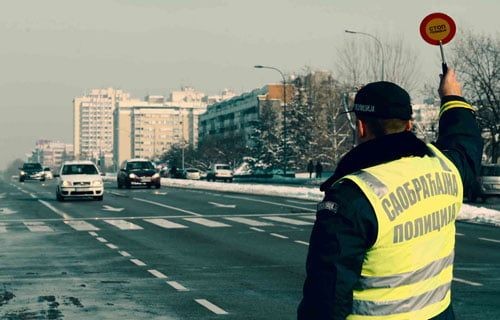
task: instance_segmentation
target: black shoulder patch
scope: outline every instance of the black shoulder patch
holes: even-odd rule
[[[330,211],[332,213],[337,213],[338,209],[338,205],[336,202],[328,201],[324,201],[319,203],[318,202],[317,209],[318,212],[324,210]]]

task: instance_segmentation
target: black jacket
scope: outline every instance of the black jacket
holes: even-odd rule
[[[384,136],[361,144],[345,155],[339,163],[335,172],[320,188],[326,193],[323,201],[337,202],[338,206],[335,215],[327,209],[320,209],[317,213],[316,221],[311,234],[309,250],[306,266],[307,275],[303,290],[303,298],[298,309],[298,320],[345,319],[351,312],[353,299],[352,295],[353,289],[360,275],[365,252],[375,243],[378,227],[374,210],[363,193],[354,183],[347,181],[333,186],[334,182],[346,175],[368,167],[396,160],[402,157],[432,155],[425,143],[419,140],[411,131]],[[443,113],[440,119],[438,140],[435,144],[456,166],[461,175],[465,190],[475,184],[477,174],[479,170],[483,145],[479,129],[472,111],[465,108],[451,108]],[[434,319],[455,319],[451,305]],[[443,98],[442,104],[451,101],[464,101],[462,97],[450,96]]]

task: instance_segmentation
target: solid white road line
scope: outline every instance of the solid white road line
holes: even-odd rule
[[[456,235],[459,236],[466,236],[464,234],[456,232]]]
[[[85,221],[80,221],[78,220],[76,221],[67,220],[63,222],[68,225],[77,231],[97,231],[100,229]]]
[[[109,242],[105,239],[101,237],[96,237],[96,241],[97,240],[102,243],[106,243]]]
[[[158,206],[167,208],[178,211],[186,213],[191,215],[198,216],[202,216],[202,215],[197,213],[179,208],[167,205],[153,201],[148,200],[140,198],[135,198],[135,197],[132,199],[139,201],[151,204]]]
[[[301,216],[301,218],[303,218],[312,220],[316,220],[316,215],[308,215],[306,216]]]
[[[178,291],[189,291],[189,289],[188,289],[179,283],[175,281],[166,281],[166,283],[170,285],[172,287]]]
[[[313,225],[313,223],[299,220],[287,218],[277,216],[274,216],[270,217],[263,217],[263,219],[265,219],[273,221],[280,222],[293,225]]]
[[[301,201],[293,200],[287,200],[287,202],[299,204],[312,205],[316,205],[316,203],[314,202]]]
[[[226,311],[208,301],[209,300],[203,299],[195,299],[195,301],[209,310],[214,313],[220,315],[228,314]]]
[[[227,217],[224,219],[228,220],[244,224],[255,227],[262,226],[272,226],[273,224],[271,223],[260,221],[255,220],[241,217]]]
[[[500,240],[498,240],[486,238],[479,237],[478,239],[480,240],[487,241],[491,242],[500,243]]]
[[[131,257],[131,256],[128,252],[124,251],[119,251],[120,254],[125,257]]]
[[[138,259],[130,259],[130,261],[138,266],[146,266],[146,264],[140,260]]]
[[[250,229],[258,232],[265,232],[265,230],[254,227],[250,227]]]
[[[53,232],[54,230],[42,222],[24,222],[24,225],[32,232]]]
[[[453,279],[454,281],[459,282],[473,286],[484,286],[480,283],[474,282],[466,280],[459,278],[453,277]]]
[[[118,249],[119,248],[115,245],[110,243],[106,243],[106,246],[110,248],[111,249],[116,250],[114,249]]]
[[[7,231],[6,227],[7,225],[3,223],[0,223],[0,233],[6,233]]]
[[[99,235],[95,232],[89,232],[90,235],[96,237]]]
[[[162,279],[167,279],[168,277],[159,271],[158,271],[154,269],[149,269],[151,270],[147,270],[148,272],[157,278]]]
[[[309,246],[309,243],[307,242],[302,241],[298,240],[295,240],[297,241],[293,241],[299,244],[303,244],[304,245]]]
[[[38,201],[44,205],[55,213],[64,218],[65,219],[72,219],[72,217],[66,213],[61,210],[58,209],[53,206],[49,203],[43,200],[38,199]]]
[[[33,198],[37,198],[37,196],[35,194],[31,193],[30,192],[30,196]]]
[[[114,226],[120,229],[121,230],[140,230],[144,229],[142,227],[132,223],[125,220],[122,220],[119,219],[115,220],[104,220],[105,222]]]
[[[145,221],[151,223],[160,227],[168,229],[183,228],[188,228],[187,226],[172,222],[168,220],[164,219],[142,219]]]
[[[230,227],[230,225],[229,225],[215,221],[203,218],[184,218],[184,220],[209,227]]]
[[[288,237],[286,236],[274,233],[270,233],[271,236],[277,237],[283,239],[288,239]]]
[[[291,205],[269,201],[262,200],[249,198],[240,196],[234,196],[224,195],[224,197],[236,199],[239,199],[251,201],[263,203],[275,205],[287,207],[302,209],[302,210],[316,212],[316,210],[314,209],[307,208]]]

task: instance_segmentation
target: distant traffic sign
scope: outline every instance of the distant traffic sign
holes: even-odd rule
[[[420,25],[420,33],[423,39],[430,44],[435,45],[440,45],[445,44],[452,40],[456,32],[456,27],[455,23],[452,18],[447,15],[443,13],[432,13],[425,17],[422,21]]]

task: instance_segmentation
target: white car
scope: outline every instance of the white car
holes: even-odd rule
[[[89,161],[69,161],[62,164],[58,177],[59,177],[57,185],[56,196],[58,201],[63,201],[68,197],[91,197],[96,200],[103,200],[104,186],[103,180],[99,171],[93,162]]]
[[[186,179],[195,180],[200,180],[201,175],[200,170],[199,170],[195,168],[187,168],[185,171],[185,175]]]
[[[211,181],[210,180],[214,181],[219,180],[232,182],[233,180],[233,171],[229,165],[227,164],[213,164],[209,169],[207,173],[207,181]]]
[[[45,179],[50,180],[54,179],[53,174],[50,168],[48,167],[44,167],[43,170],[44,175]]]

